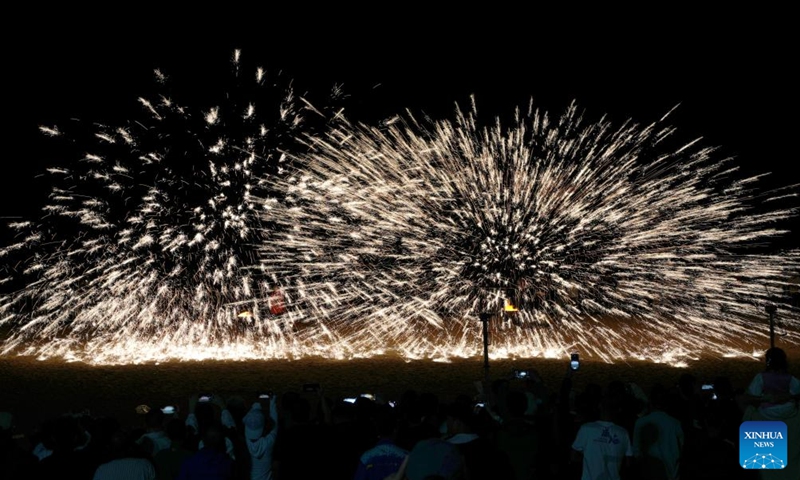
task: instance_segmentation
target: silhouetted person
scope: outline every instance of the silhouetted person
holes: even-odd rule
[[[633,451],[640,477],[651,480],[677,480],[680,476],[680,465],[684,443],[684,436],[680,421],[666,413],[664,410],[667,398],[667,391],[662,385],[656,385],[651,392],[650,401],[650,412],[635,421],[633,441]]]
[[[145,414],[145,422],[146,432],[137,440],[137,444],[141,446],[147,454],[152,457],[160,451],[169,448],[171,442],[163,427],[165,422],[165,415],[161,409],[157,408],[153,408]]]
[[[573,461],[582,463],[582,480],[619,480],[621,471],[629,462],[632,452],[630,438],[626,429],[612,422],[616,407],[607,397],[601,400],[600,416],[599,420],[586,423],[581,426],[572,447],[573,451]]]
[[[19,445],[14,437],[14,428],[13,417],[10,413],[4,412],[0,412],[0,478],[11,480],[26,480],[30,478],[34,468],[39,460],[31,453]]]
[[[361,455],[354,476],[354,480],[383,480],[391,474],[398,472],[409,451],[397,446],[396,441],[398,423],[396,415],[388,405],[384,405],[376,411],[373,420],[378,437],[376,444]]]
[[[437,396],[429,392],[425,392],[417,396],[407,392],[405,400],[400,402],[403,415],[403,427],[399,433],[398,444],[401,448],[411,450],[419,441],[434,438],[440,438],[442,434],[443,420],[439,414],[439,401]]]
[[[187,435],[187,428],[183,420],[177,418],[173,418],[167,423],[165,431],[170,441],[170,446],[160,451],[154,455],[154,462],[159,480],[174,480],[178,477],[183,462],[193,455],[194,453],[185,446]]]
[[[795,479],[800,478],[800,411],[798,407],[798,400],[800,396],[800,381],[788,372],[788,360],[785,352],[781,348],[774,347],[767,350],[765,357],[766,364],[765,370],[754,377],[747,390],[745,398],[749,404],[744,415],[744,421],[783,421],[787,427],[787,436],[788,452],[787,467],[783,469],[764,472],[764,478],[777,479]]]
[[[470,398],[462,396],[447,408],[446,420],[447,434],[447,441],[457,446],[464,458],[469,480],[491,480],[497,478],[510,478],[513,474],[511,466],[505,453],[501,451],[488,439],[478,433],[477,418],[473,411],[474,407]]]
[[[135,443],[129,432],[123,430],[119,430],[112,435],[111,442],[111,452],[112,460],[99,466],[94,475],[93,480],[156,480],[156,471],[151,461],[141,456],[142,452],[137,448]]]
[[[252,480],[272,480],[273,453],[278,433],[277,397],[273,395],[269,400],[269,416],[270,422],[268,422],[261,403],[257,402],[253,404],[249,412],[243,418],[245,440],[250,461],[250,470],[248,478]]]
[[[536,463],[539,459],[539,439],[536,426],[532,420],[527,419],[525,415],[528,405],[528,400],[524,392],[514,391],[508,394],[506,399],[508,416],[503,422],[495,434],[495,443],[498,449],[506,455],[512,468],[514,480],[531,480],[536,477],[536,471],[543,466]]]
[[[281,429],[281,433],[276,439],[273,462],[273,468],[276,479],[285,480],[302,480],[316,478],[326,478],[331,467],[337,460],[332,453],[332,445],[335,440],[329,426],[312,421],[310,402],[305,397],[294,398],[290,406],[291,425]]]
[[[85,442],[85,434],[77,419],[69,415],[54,419],[47,430],[47,438],[43,438],[43,443],[52,453],[40,461],[37,466],[36,473],[32,478],[52,478],[64,476],[64,472],[70,472],[74,479],[91,478],[94,466],[86,454],[77,448]]]
[[[218,424],[207,425],[202,441],[204,445],[198,452],[183,462],[178,480],[232,480],[234,472],[234,462],[226,452],[226,444],[224,430],[222,426]]]

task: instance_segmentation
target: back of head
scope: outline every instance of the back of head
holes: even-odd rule
[[[668,396],[668,391],[666,387],[659,383],[658,383],[653,386],[651,391],[650,398],[650,404],[653,409],[662,410],[666,407]]]
[[[248,411],[248,408],[243,397],[239,396],[232,396],[228,399],[227,406],[226,404],[228,410],[232,415],[234,419],[237,423],[241,422],[241,421]]]
[[[451,433],[475,433],[477,420],[471,404],[461,401],[457,401],[447,406],[446,413],[449,421],[448,428],[452,426],[458,426]]]
[[[177,418],[173,418],[167,422],[165,430],[168,437],[172,442],[182,442],[185,440],[187,433],[187,429],[184,421]]]
[[[198,422],[199,430],[198,434],[202,436],[209,425],[215,423],[217,416],[214,406],[211,402],[199,402],[195,408],[195,415]]]
[[[112,458],[126,458],[135,456],[135,443],[130,433],[124,430],[120,429],[112,433],[110,447]]]
[[[150,429],[162,429],[164,425],[165,415],[160,408],[153,408],[148,411],[145,416],[145,422],[146,426]]]
[[[678,387],[680,391],[684,396],[691,397],[694,393],[694,387],[696,380],[695,376],[689,373],[683,373],[679,378],[678,383]]]
[[[250,410],[244,417],[243,420],[245,436],[248,440],[256,440],[263,435],[266,423],[266,418],[264,414],[260,403],[256,402],[252,406]]]
[[[203,448],[211,449],[220,452],[225,452],[226,448],[225,435],[222,428],[219,424],[215,423],[208,426],[203,437]]]
[[[71,416],[62,416],[54,419],[52,434],[53,444],[52,451],[69,452],[75,449],[78,445],[81,431],[81,427],[77,419]]]
[[[512,391],[507,395],[506,401],[508,412],[511,416],[519,418],[519,417],[523,417],[528,407],[528,400],[525,394],[520,391]]]
[[[765,357],[766,361],[766,369],[769,371],[775,371],[782,372],[788,370],[788,360],[785,352],[782,348],[774,347],[767,350]]]
[[[303,424],[311,421],[311,405],[308,399],[304,397],[299,397],[291,405],[289,410],[293,421],[296,423]]]
[[[406,474],[407,480],[425,480],[433,478],[440,478],[444,480],[461,480],[466,478],[466,465],[463,456],[455,445],[440,439],[436,438],[419,441],[409,453]]]
[[[381,437],[386,438],[390,438],[395,435],[398,424],[397,417],[392,408],[386,405],[381,405],[376,408],[372,418],[376,433]]]

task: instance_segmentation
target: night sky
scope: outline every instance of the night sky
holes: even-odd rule
[[[297,92],[320,96],[339,83],[350,96],[348,110],[353,120],[371,121],[408,110],[451,119],[457,102],[465,106],[474,93],[481,116],[511,115],[514,108],[530,100],[556,115],[575,100],[593,119],[605,115],[617,124],[629,118],[648,124],[679,104],[671,119],[681,141],[704,137],[703,145],[720,146],[718,157],[735,156],[744,173],[774,172],[765,185],[784,185],[799,180],[796,169],[797,41],[788,11],[677,12],[656,12],[647,15],[629,11],[575,12],[550,17],[527,9],[454,11],[416,10],[396,4],[373,4],[368,11],[298,8],[291,12],[208,10],[168,14],[162,11],[50,11],[31,6],[18,17],[7,17],[3,45],[5,92],[0,217],[32,215],[45,198],[44,182],[33,178],[46,167],[63,163],[38,126],[65,124],[70,117],[116,125],[132,118],[147,118],[136,98],[153,91],[153,68],[159,68],[190,95],[201,96],[229,73],[233,49],[241,48],[244,61],[294,79]]]

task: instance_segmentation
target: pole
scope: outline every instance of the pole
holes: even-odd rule
[[[769,314],[770,324],[770,347],[773,348],[775,347],[775,316],[777,308],[775,305],[770,305],[765,308]]]
[[[489,327],[490,314],[486,313],[480,313],[480,319],[482,323],[483,338],[484,374],[484,380],[488,385],[489,377],[489,358],[488,354],[489,336],[489,332],[488,325]]]

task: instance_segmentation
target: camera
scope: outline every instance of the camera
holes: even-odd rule
[[[579,355],[578,353],[574,353],[572,354],[571,355],[570,366],[571,370],[576,371],[580,368],[580,362]]]

